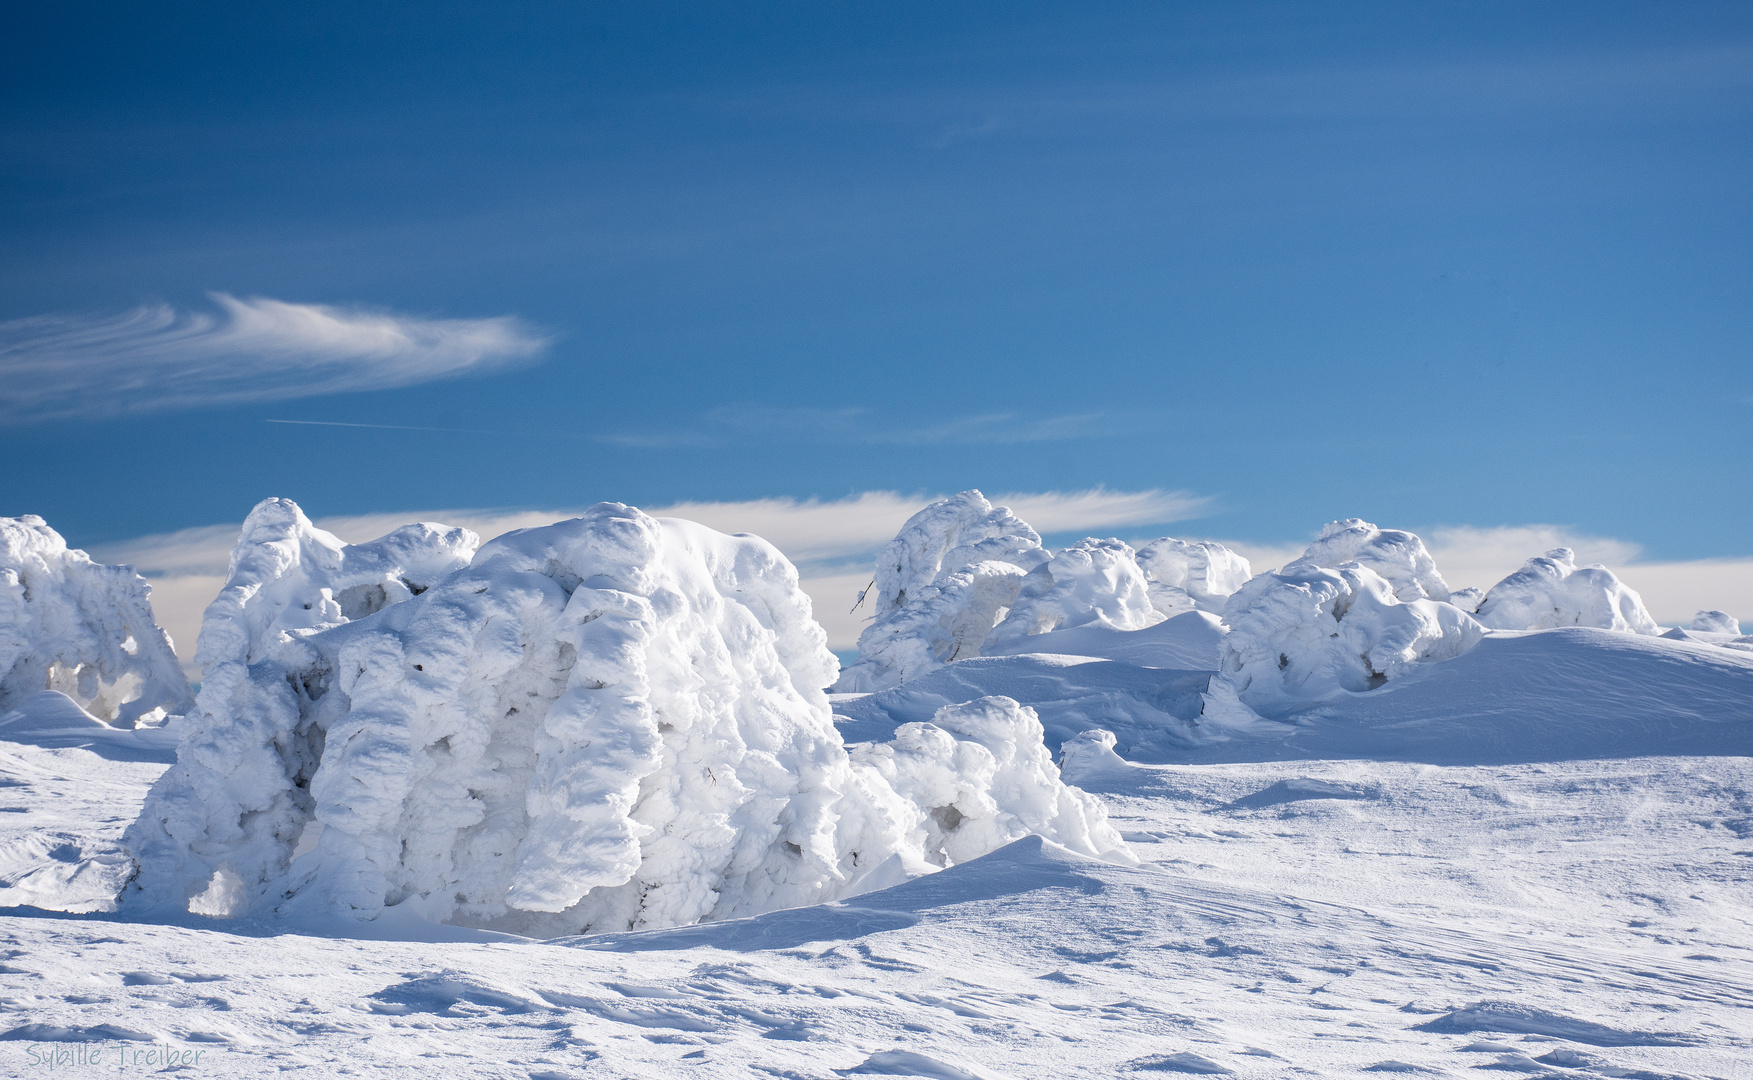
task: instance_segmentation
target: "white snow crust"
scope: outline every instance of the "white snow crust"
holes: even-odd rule
[[[1248,559],[1220,544],[1212,542],[1190,542],[1164,536],[1137,549],[1136,559],[1149,582],[1149,595],[1153,607],[1167,617],[1193,610],[1221,614],[1228,598],[1252,576]]]
[[[981,854],[1037,826],[1094,855],[1124,847],[1088,805],[1058,781],[1033,714],[1012,710],[911,734],[907,746],[868,759],[900,760],[911,787],[899,794],[874,766],[853,761],[832,723],[823,689],[838,668],[789,562],[767,542],[603,503],[576,520],[507,534],[483,547],[469,565],[410,598],[355,620],[264,639],[262,659],[213,665],[173,766],[155,787],[127,840],[142,864],[136,903],[230,916],[262,911],[345,912],[367,920],[401,904],[422,918],[543,935],[687,924],[828,900],[929,869],[928,854],[951,862]],[[931,831],[931,813],[959,806],[965,830]],[[936,797],[948,784],[955,800],[921,805],[907,796]]]
[[[1576,567],[1572,549],[1558,548],[1528,560],[1524,566],[1492,587],[1477,608],[1477,620],[1488,628],[1504,630],[1533,630],[1572,626],[1589,627],[1653,635],[1661,630],[1646,610],[1638,593],[1625,585],[1606,567],[1599,565]]]
[[[132,729],[142,718],[183,712],[190,705],[190,687],[176,659],[171,639],[153,620],[149,584],[129,567],[98,564],[78,549],[72,549],[40,516],[0,518],[0,711],[10,710],[37,693],[50,689],[65,693],[98,719]]]

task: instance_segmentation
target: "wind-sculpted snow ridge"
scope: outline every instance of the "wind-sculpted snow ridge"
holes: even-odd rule
[[[1026,575],[1006,618],[990,631],[987,640],[993,647],[1014,648],[1028,637],[1090,625],[1125,631],[1139,630],[1163,621],[1166,616],[1152,606],[1149,585],[1131,547],[1116,539],[1098,540],[1091,537],[1060,551]]]
[[[167,635],[155,622],[149,600],[151,587],[129,567],[97,564],[81,550],[73,549],[41,517],[0,518],[0,714],[47,689],[65,693],[94,716],[120,727],[134,728],[142,718],[183,712],[190,706],[190,689]]]
[[[1233,595],[1224,616],[1231,629],[1223,640],[1221,677],[1241,703],[1268,716],[1350,692],[1366,692],[1411,671],[1418,663],[1455,657],[1473,647],[1485,635],[1482,625],[1449,603],[1425,599],[1400,601],[1392,584],[1374,570],[1353,562],[1332,570],[1302,558],[1280,570],[1254,578]],[[1220,712],[1233,705],[1221,691],[1206,700]]]
[[[1638,593],[1625,585],[1606,567],[1599,565],[1576,567],[1572,549],[1558,548],[1528,560],[1524,566],[1491,588],[1477,608],[1477,620],[1488,628],[1506,630],[1534,630],[1576,626],[1656,635],[1661,629],[1646,610]]]
[[[1450,590],[1420,537],[1410,532],[1399,530],[1384,530],[1359,518],[1350,518],[1332,522],[1325,526],[1316,541],[1306,549],[1300,560],[1333,570],[1349,563],[1357,563],[1373,571],[1389,582],[1397,598],[1404,603],[1424,599],[1449,601]]]
[[[792,566],[771,544],[605,502],[572,521],[507,534],[484,546],[469,565],[408,600],[316,633],[280,638],[255,665],[220,664],[172,767],[154,788],[127,840],[143,866],[130,902],[227,916],[268,910],[374,918],[390,906],[423,918],[540,936],[678,925],[821,902],[931,869],[923,843],[952,806],[977,823],[969,838],[1012,833],[1018,820],[1078,839],[1074,822],[1028,809],[1063,789],[1056,772],[1013,783],[1028,748],[973,754],[960,745],[901,748],[895,757],[943,751],[956,762],[998,762],[989,779],[977,775],[958,788],[960,803],[917,805],[896,792],[875,767],[854,763],[832,723],[823,689],[837,669]],[[954,860],[985,841],[944,839],[935,850]]]
[[[1138,548],[1135,559],[1149,581],[1149,593],[1152,606],[1167,617],[1193,610],[1221,614],[1229,597],[1252,576],[1249,560],[1220,544],[1212,542],[1189,542],[1170,537],[1164,537]]]
[[[910,518],[878,558],[874,579],[874,621],[859,635],[860,660],[842,673],[834,689],[844,692],[868,692],[885,689],[959,659],[975,657],[1001,615],[1016,599],[1025,575],[1049,559],[1037,533],[1005,507],[993,507],[978,490],[969,490],[928,506]]]
[[[471,530],[427,523],[409,524],[367,544],[349,545],[313,524],[292,499],[263,499],[248,515],[231,554],[227,582],[204,614],[195,658],[206,680],[217,663],[254,663],[291,637],[344,624],[425,591],[446,575],[467,565],[480,540]]]

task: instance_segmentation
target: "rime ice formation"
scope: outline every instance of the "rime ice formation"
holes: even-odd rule
[[[970,490],[932,504],[910,518],[878,558],[873,588],[875,593],[874,620],[859,636],[860,660],[842,673],[834,688],[843,692],[869,692],[888,688],[956,660],[980,655],[981,646],[1004,610],[1015,601],[1024,576],[1049,558],[1034,530],[1004,507],[993,507],[978,490]]]
[[[988,757],[932,737],[890,753],[922,778],[997,763],[956,790],[962,802],[920,806],[899,795],[874,767],[853,762],[833,725],[823,689],[837,669],[792,566],[767,542],[601,503],[576,520],[507,534],[482,547],[471,564],[410,598],[357,620],[265,642],[262,660],[216,664],[173,766],[155,786],[127,841],[143,865],[132,902],[232,915],[271,908],[373,917],[393,905],[427,918],[543,935],[687,924],[830,900],[928,867],[922,846],[931,810],[964,805],[971,831],[941,837],[934,853],[955,860],[1021,821],[1078,837],[1070,795],[1053,772],[1028,773],[1041,732],[1007,715],[1009,737],[1035,740],[1006,750],[983,728],[971,736]],[[1106,837],[1086,812],[1087,835]]]
[[[313,524],[292,500],[270,497],[251,509],[232,552],[227,582],[204,614],[195,658],[205,677],[214,665],[227,662],[251,664],[291,637],[340,625],[421,593],[446,575],[466,565],[480,542],[470,530],[426,523],[406,525],[371,543],[349,545]]]
[[[1316,541],[1306,549],[1300,559],[1321,567],[1337,568],[1348,563],[1358,563],[1374,571],[1389,582],[1397,598],[1403,602],[1425,599],[1448,601],[1451,592],[1421,539],[1415,534],[1400,530],[1383,530],[1361,519],[1350,518],[1332,522],[1325,526]]]
[[[1168,617],[1193,609],[1221,615],[1228,598],[1252,576],[1248,560],[1220,544],[1209,542],[1189,542],[1165,536],[1136,550],[1136,560],[1148,580],[1151,605]]]
[[[1044,743],[1044,731],[1035,711],[1005,696],[988,696],[940,709],[929,723],[907,723],[898,728],[891,742],[853,745],[854,759],[873,768],[920,813],[915,827],[924,832],[922,846],[926,859],[939,867],[965,862],[1033,833],[1080,853],[1126,863],[1133,860],[1098,799],[1064,783]]]
[[[1698,611],[1691,621],[1690,628],[1695,631],[1736,635],[1740,635],[1741,629],[1738,619],[1724,612],[1716,610]]]
[[[64,539],[38,516],[0,519],[0,713],[47,689],[63,692],[92,714],[119,727],[133,728],[144,715],[183,712],[190,704],[190,691],[167,634],[155,623],[149,600],[150,586],[129,567],[96,564],[83,551],[67,548]]]
[[[1012,647],[1035,635],[1089,625],[1128,631],[1155,625],[1167,616],[1152,606],[1149,585],[1131,547],[1116,539],[1098,540],[1090,537],[1058,552],[1032,570],[1024,579],[1006,618],[992,629],[988,639],[994,646]]]
[[[1528,560],[1524,566],[1492,587],[1477,608],[1478,621],[1491,629],[1514,630],[1548,629],[1567,626],[1582,626],[1654,635],[1660,628],[1646,610],[1638,593],[1623,584],[1611,571],[1599,565],[1577,568],[1571,548],[1558,548]]]
[[[1243,704],[1268,715],[1329,698],[1344,691],[1365,692],[1407,672],[1419,662],[1448,659],[1471,649],[1485,633],[1477,621],[1451,604],[1427,599],[1400,601],[1391,583],[1372,569],[1352,562],[1333,570],[1301,558],[1277,572],[1255,577],[1232,596],[1224,616],[1232,630],[1224,639],[1220,674]]]

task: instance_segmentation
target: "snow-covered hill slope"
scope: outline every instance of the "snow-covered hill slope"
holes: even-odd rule
[[[457,930],[445,943],[308,936],[262,922],[160,924],[10,909],[1,914],[0,1064],[22,1074],[32,1048],[145,1054],[155,1045],[202,1056],[179,1075],[455,1077],[1104,1077],[1184,1073],[1280,1076],[1463,1075],[1473,1068],[1571,1076],[1742,1077],[1753,1050],[1753,773],[1746,758],[1696,757],[1461,767],[1351,762],[1122,767],[1097,784],[1146,863],[1135,869],[1084,859],[1034,837],[924,879],[838,903],[674,930],[533,942]],[[70,775],[115,765],[86,750],[7,749]],[[35,806],[51,789],[0,789],[0,804]]]

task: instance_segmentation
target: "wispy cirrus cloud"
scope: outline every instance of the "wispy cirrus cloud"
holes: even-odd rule
[[[166,304],[147,305],[118,315],[71,314],[39,316],[0,322],[0,418],[19,421],[102,416],[170,409],[235,404],[400,387],[491,370],[535,358],[548,340],[517,318],[431,319],[370,310],[214,294],[215,312],[180,311]]]

